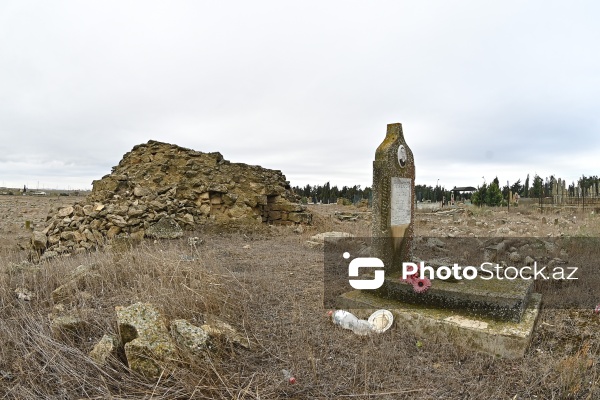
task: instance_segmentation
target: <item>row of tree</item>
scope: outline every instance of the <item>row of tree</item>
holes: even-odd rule
[[[490,184],[485,183],[472,193],[460,193],[461,198],[466,200],[470,199],[473,204],[480,205],[498,206],[509,200],[509,192],[525,198],[529,197],[534,198],[547,197],[552,195],[552,188],[557,179],[554,175],[543,179],[536,173],[531,181],[528,174],[523,184],[519,178],[513,185],[508,184],[501,186],[497,176]],[[371,187],[361,188],[360,185],[338,187],[327,182],[323,185],[307,185],[303,187],[297,186],[293,188],[294,192],[306,201],[329,203],[335,203],[341,198],[355,204],[364,199],[372,199]],[[431,186],[415,184],[415,192],[417,201],[430,201],[435,202],[445,200],[449,202],[452,190],[439,185]],[[567,186],[568,196],[576,196],[576,187],[584,187],[587,194],[590,187],[597,191],[600,186],[600,178],[596,176],[587,177],[583,175],[577,182],[573,182]]]
[[[369,187],[361,188],[361,185],[348,186],[344,186],[340,189],[336,185],[332,186],[329,181],[323,185],[307,185],[303,187],[296,186],[293,189],[296,194],[302,197],[303,201],[310,201],[316,203],[321,202],[325,204],[335,203],[340,199],[345,199],[349,202],[356,204],[362,200],[371,198],[371,188]]]
[[[530,176],[528,174],[523,185],[519,179],[511,185],[504,185],[500,190],[500,184],[497,176],[488,186],[485,182],[482,186],[478,187],[477,191],[473,193],[471,199],[473,204],[482,205],[497,206],[508,200],[510,191],[513,195],[518,193],[520,197],[540,198],[552,196],[552,190],[555,183],[558,184],[558,179],[553,175],[542,179],[539,175],[535,174],[530,186]],[[592,189],[594,197],[598,195],[598,188],[600,185],[600,180],[598,176],[593,176],[587,177],[583,175],[576,181],[566,186],[567,195],[572,197],[577,195],[577,187],[582,188],[586,196],[590,194]]]

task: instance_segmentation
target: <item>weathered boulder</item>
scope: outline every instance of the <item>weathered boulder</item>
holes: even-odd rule
[[[116,355],[117,350],[118,346],[118,341],[115,337],[108,335],[104,335],[101,339],[94,347],[90,352],[89,355],[96,363],[102,365],[106,364],[109,357]]]
[[[349,233],[343,232],[332,231],[328,232],[321,233],[314,235],[306,242],[308,246],[313,247],[318,247],[324,245],[325,240],[333,240],[354,237],[354,235]]]
[[[159,377],[168,366],[168,361],[173,359],[176,351],[174,344],[170,339],[169,333],[159,312],[153,305],[146,303],[136,303],[128,307],[116,306],[117,321],[121,341],[124,345],[125,353],[130,368],[148,378],[155,379]]]
[[[32,233],[31,242],[32,246],[34,250],[43,250],[47,247],[48,240],[47,236],[43,232],[35,231]]]
[[[56,315],[51,317],[51,330],[55,336],[65,338],[77,338],[82,336],[89,326],[87,322],[73,312],[73,313],[61,315]]]
[[[158,222],[149,227],[146,231],[146,236],[158,239],[175,239],[183,236],[183,230],[176,221],[169,217],[162,217]]]
[[[514,251],[510,253],[509,252],[508,258],[511,262],[516,263],[520,262],[522,258],[522,257],[518,252]]]
[[[63,208],[62,208],[58,211],[57,216],[61,218],[63,218],[68,217],[72,215],[74,211],[74,207],[72,206],[68,206]]]
[[[150,195],[152,193],[150,189],[140,186],[136,186],[134,189],[134,195],[137,197],[142,197]]]
[[[202,351],[207,349],[209,342],[209,334],[201,328],[194,325],[185,320],[173,320],[170,325],[171,329],[171,334],[177,344],[185,351],[191,355],[196,356],[202,355]]]
[[[209,337],[216,338],[247,348],[250,348],[250,343],[247,337],[242,335],[234,328],[229,324],[216,317],[211,315],[207,315],[205,323],[200,328],[207,333]]]

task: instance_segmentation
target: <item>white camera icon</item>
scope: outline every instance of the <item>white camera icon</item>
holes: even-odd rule
[[[359,268],[379,268],[374,271],[374,279],[350,279],[349,282],[354,289],[369,290],[378,289],[383,285],[385,273],[384,270],[384,264],[381,259],[373,257],[368,257],[360,258],[360,257],[352,260],[349,265],[348,270],[349,277],[359,277]]]

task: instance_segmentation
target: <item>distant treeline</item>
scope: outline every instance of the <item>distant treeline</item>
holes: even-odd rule
[[[551,196],[552,192],[552,187],[556,181],[557,183],[559,178],[552,175],[543,179],[539,175],[535,174],[530,184],[530,175],[528,174],[523,184],[522,184],[520,179],[509,187],[513,193],[517,193],[522,197],[528,197],[535,198]],[[588,188],[593,185],[598,185],[600,179],[596,176],[587,177],[584,175],[576,181],[578,182],[571,181],[571,183],[565,186],[570,196],[576,196],[576,186]],[[508,188],[505,184],[502,189],[504,194],[508,193]],[[492,183],[493,184],[499,185],[497,176]]]
[[[515,183],[502,185],[497,177],[489,184],[485,182],[472,193],[467,192],[460,194],[460,199],[469,200],[478,205],[484,204],[493,206],[505,204],[508,199],[509,191],[513,194],[518,193],[521,198],[532,198],[547,197],[552,195],[552,187],[559,177],[551,176],[543,178],[536,174],[530,181],[529,173],[522,184],[520,178]],[[336,203],[340,199],[344,199],[355,204],[364,199],[371,201],[372,197],[371,187],[361,188],[360,185],[338,187],[327,182],[323,185],[307,185],[303,187],[297,186],[293,187],[294,192],[308,202]],[[415,191],[416,201],[429,201],[433,202],[440,201],[444,198],[448,202],[451,197],[452,188],[448,188],[438,185],[434,186],[415,184]],[[583,175],[578,180],[565,185],[569,196],[576,196],[576,187],[584,187],[587,194],[590,187],[600,190],[600,178],[596,175],[587,177]]]
[[[337,203],[339,199],[345,199],[350,202],[355,204],[364,199],[370,200],[372,191],[370,187],[361,188],[361,185],[355,185],[351,187],[344,186],[340,189],[336,186],[331,186],[329,181],[323,185],[307,185],[303,187],[293,187],[294,193],[302,197],[303,201],[306,201],[316,203],[321,202],[325,204],[332,203]]]
[[[530,182],[529,173],[522,185],[520,178],[509,187],[508,185],[501,186],[497,176],[489,185],[485,183],[477,188],[477,191],[472,194],[472,203],[479,205],[487,204],[485,205],[495,206],[505,204],[508,198],[509,189],[513,195],[517,193],[520,197],[529,198],[539,198],[552,196],[552,188],[559,178],[552,175],[544,179],[536,174]],[[600,181],[598,176],[583,176],[577,180],[565,185],[568,196],[576,196],[577,192],[577,187],[583,188],[586,196],[590,196],[590,190],[593,191],[593,195],[598,195],[597,191]]]

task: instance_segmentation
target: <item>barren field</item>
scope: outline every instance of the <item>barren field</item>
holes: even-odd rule
[[[598,360],[600,339],[600,318],[590,309],[542,309],[530,348],[524,359],[506,360],[451,345],[445,337],[419,338],[395,325],[383,334],[359,337],[332,324],[323,307],[323,249],[306,243],[314,233],[340,231],[370,237],[369,219],[365,209],[332,205],[309,206],[315,217],[312,225],[299,230],[293,227],[267,227],[259,233],[219,233],[189,232],[180,240],[155,242],[148,240],[134,246],[54,259],[40,264],[26,264],[28,253],[21,249],[30,237],[24,222],[29,219],[38,230],[52,206],[74,203],[74,197],[0,196],[0,393],[3,399],[45,398],[148,399],[220,398],[261,399],[291,398],[430,399],[600,399]],[[100,366],[87,355],[104,334],[117,335],[114,306],[127,306],[139,301],[155,304],[167,321],[180,318],[199,324],[211,313],[235,327],[251,344],[246,348],[222,341],[198,359],[177,362],[173,370],[156,381],[148,380],[127,368],[121,353]],[[596,214],[567,211],[544,213],[529,208],[494,209],[468,208],[416,213],[415,235],[427,237],[521,237],[600,236],[600,221]],[[95,265],[100,277],[90,282],[68,302],[67,309],[87,322],[85,331],[75,337],[64,337],[51,330],[51,316],[59,312],[51,294],[78,265]],[[336,212],[355,213],[356,218],[341,222]],[[197,236],[203,241],[195,248],[189,247],[187,238]],[[291,371],[297,383],[290,384],[281,370]],[[17,296],[26,290],[29,300]]]

